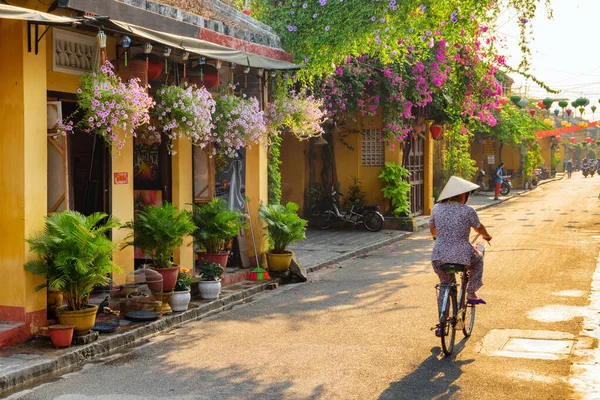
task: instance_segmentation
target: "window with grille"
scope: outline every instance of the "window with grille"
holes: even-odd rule
[[[366,130],[362,132],[362,166],[382,166],[385,162],[385,144],[383,140],[383,132],[380,130]]]

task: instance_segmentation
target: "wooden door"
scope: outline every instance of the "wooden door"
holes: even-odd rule
[[[425,139],[416,134],[416,137],[411,136],[411,142],[406,167],[410,173],[409,181],[411,185],[410,201],[411,213],[411,217],[422,215],[424,211],[424,153]]]

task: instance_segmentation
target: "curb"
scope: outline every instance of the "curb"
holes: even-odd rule
[[[397,236],[379,241],[344,254],[334,258],[315,265],[304,267],[308,273],[317,271],[337,263],[348,260],[363,253],[372,251],[378,249],[382,247],[405,239],[413,234],[413,232],[404,232]]]
[[[232,308],[247,299],[267,289],[269,283],[277,282],[281,284],[280,278],[231,294],[212,302],[200,304],[198,308],[190,309],[181,313],[164,316],[158,320],[133,329],[127,332],[104,337],[95,342],[78,347],[55,358],[41,360],[40,362],[27,365],[20,369],[8,372],[0,377],[0,395],[5,395],[40,380],[56,376],[87,361],[91,361],[99,357],[106,356],[128,347],[134,346],[147,339],[160,333],[177,327],[187,322],[198,320]]]

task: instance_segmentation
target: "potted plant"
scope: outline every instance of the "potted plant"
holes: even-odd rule
[[[186,268],[180,268],[177,278],[176,284],[174,289],[174,293],[170,300],[169,304],[170,304],[172,311],[178,312],[187,310],[191,297],[190,290],[191,292],[191,285],[196,282],[196,281],[190,273],[190,270]]]
[[[74,325],[50,325],[48,328],[50,338],[52,343],[57,349],[60,348],[69,347],[72,341],[74,330]]]
[[[200,280],[198,283],[200,294],[203,299],[212,299],[210,300],[218,299],[221,287],[220,279],[224,269],[221,265],[216,263],[204,262],[200,267]]]
[[[202,252],[197,255],[201,264],[206,262],[219,264],[224,268],[226,267],[229,253],[221,250],[226,241],[237,235],[240,228],[245,227],[244,216],[241,212],[229,209],[227,203],[222,199],[216,198],[208,203],[194,205],[192,220],[195,225],[193,236],[198,246]]]
[[[137,212],[134,220],[127,223],[123,227],[131,230],[125,246],[133,245],[139,247],[145,255],[150,257],[152,261],[151,268],[163,276],[162,292],[169,292],[174,289],[180,267],[173,265],[172,258],[175,249],[183,244],[183,238],[193,232],[195,227],[190,218],[190,214],[186,210],[181,211],[175,206],[166,201],[161,207],[151,206]]]
[[[120,269],[112,263],[112,252],[116,247],[105,234],[110,230],[119,226],[119,221],[102,213],[95,213],[89,216],[73,211],[66,211],[47,216],[44,230],[27,239],[31,250],[40,257],[25,264],[25,269],[34,274],[46,275],[47,282],[37,287],[38,290],[45,287],[62,291],[66,305],[55,310],[61,325],[74,325],[75,334],[81,335],[87,333],[95,323],[97,306],[88,304],[89,296],[95,285],[105,285],[109,274]]]
[[[305,234],[307,221],[299,217],[297,213],[298,205],[292,202],[288,202],[285,206],[276,204],[272,205],[261,205],[259,212],[261,219],[266,222],[271,250],[267,252],[267,260],[270,271],[285,271],[289,269],[293,256],[293,252],[287,250],[287,246],[294,241],[305,239]]]

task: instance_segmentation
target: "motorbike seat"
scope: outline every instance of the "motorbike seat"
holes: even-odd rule
[[[455,272],[462,272],[465,270],[466,266],[464,265],[448,263],[440,266],[442,269],[448,272],[450,272],[450,270],[453,270]]]

